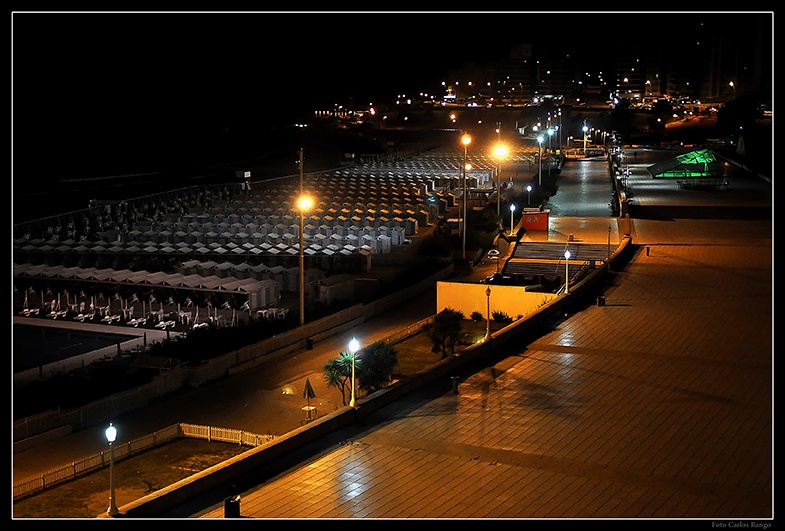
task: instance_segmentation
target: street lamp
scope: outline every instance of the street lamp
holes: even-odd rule
[[[115,516],[119,514],[119,511],[116,505],[115,494],[114,469],[114,455],[113,444],[116,439],[117,434],[117,430],[111,422],[105,431],[105,436],[109,444],[110,454],[110,504],[107,513],[110,516]]]
[[[462,172],[463,189],[462,192],[463,203],[462,208],[462,258],[466,260],[466,244],[467,222],[467,181],[466,177],[467,163],[467,150],[468,146],[471,142],[471,138],[468,134],[464,134],[461,139],[464,149]]]
[[[526,188],[527,192],[527,205],[530,206],[530,194],[532,190],[532,187],[530,183]]]
[[[301,195],[298,199],[297,203],[299,212],[299,295],[300,317],[300,326],[303,326],[305,322],[305,296],[304,253],[304,221],[305,213],[311,210],[315,201],[309,196],[305,195]]]
[[[489,285],[486,290],[487,304],[486,327],[486,334],[483,340],[488,340],[490,337],[490,321],[491,317],[490,308],[490,302],[491,288]]]
[[[356,338],[352,338],[348,345],[349,351],[352,357],[351,376],[351,384],[350,407],[355,407],[356,402],[355,399],[355,362],[356,354],[359,350],[360,346],[358,341]]]
[[[733,90],[733,98],[735,101],[736,97],[736,93],[735,84],[732,80],[731,82],[730,80],[729,85]]]
[[[584,157],[586,156],[587,140],[587,133],[589,129],[584,120],[584,124],[582,128],[583,134],[583,147]]]
[[[501,163],[502,159],[506,157],[508,153],[508,147],[502,144],[498,144],[494,149],[494,155],[497,159],[497,216],[501,216],[500,209],[500,183]]]
[[[564,254],[565,260],[565,294],[569,294],[569,272],[568,274],[569,260],[571,254],[569,250],[565,250]]]
[[[541,135],[537,135],[538,149],[538,157],[539,161],[538,178],[538,185],[541,189],[542,184],[541,180],[542,172],[542,144],[545,138]]]
[[[511,218],[510,234],[513,234],[514,224],[514,212],[516,208],[516,204],[510,204],[509,208],[510,210],[510,220]]]

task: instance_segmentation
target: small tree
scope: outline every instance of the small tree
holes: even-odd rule
[[[363,349],[362,360],[362,370],[357,374],[359,386],[366,394],[366,395],[383,388],[389,385],[392,380],[393,369],[398,362],[396,349],[391,345],[383,341],[379,341]]]
[[[343,406],[347,405],[347,400],[346,395],[351,392],[352,360],[352,355],[350,352],[342,351],[339,356],[328,361],[324,366],[324,377],[328,387],[338,387],[342,397]],[[362,359],[358,357],[354,360],[355,370],[355,376],[357,377],[362,365]]]
[[[454,347],[460,336],[461,332],[461,321],[465,318],[462,312],[450,308],[446,308],[435,316],[434,323],[425,326],[425,330],[437,349],[441,351],[443,359],[454,353]]]

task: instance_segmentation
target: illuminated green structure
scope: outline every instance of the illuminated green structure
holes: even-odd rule
[[[673,179],[695,178],[718,177],[722,176],[722,162],[718,160],[713,151],[708,149],[703,149],[686,153],[669,160],[652,165],[648,169],[654,178]]]
[[[723,189],[727,188],[728,183],[723,177],[723,162],[718,159],[713,151],[709,149],[702,149],[682,154],[672,159],[655,164],[647,168],[654,179],[675,179],[679,188],[716,188]]]

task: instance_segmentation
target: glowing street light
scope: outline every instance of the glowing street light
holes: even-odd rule
[[[305,267],[304,262],[304,223],[305,213],[312,209],[315,200],[309,196],[303,195],[298,198],[297,202],[299,213],[299,295],[300,317],[300,326],[303,326],[305,322],[305,278],[304,271]]]
[[[735,84],[732,80],[731,82],[730,80],[729,85],[733,90],[733,98],[735,101],[736,97],[736,91]]]
[[[545,138],[541,135],[537,135],[538,149],[538,157],[539,161],[538,178],[538,186],[541,187],[542,185],[541,177],[542,175],[542,144]]]
[[[501,216],[500,209],[500,195],[501,197],[500,184],[501,162],[507,155],[508,153],[508,147],[502,144],[498,144],[494,149],[494,155],[497,160],[497,216]]]
[[[462,208],[462,258],[466,260],[466,244],[467,222],[467,181],[466,177],[467,165],[467,150],[468,146],[471,142],[471,136],[467,134],[464,134],[461,139],[464,149],[462,172],[463,189],[462,192],[463,203]]]
[[[571,254],[569,250],[565,250],[564,254],[565,260],[565,294],[569,294],[569,272],[568,274],[569,260]]]
[[[586,156],[587,140],[587,133],[589,129],[585,121],[584,120],[584,124],[582,128],[583,134],[583,147],[584,157]]]
[[[510,204],[509,208],[510,210],[510,220],[511,218],[510,234],[514,233],[513,232],[514,226],[514,212],[516,208],[516,204]]]
[[[110,516],[116,516],[120,513],[116,505],[115,494],[114,467],[114,450],[113,444],[116,439],[117,434],[117,430],[111,422],[105,431],[105,436],[109,444],[110,454],[110,504],[107,513]]]
[[[532,187],[530,183],[526,188],[527,192],[527,205],[530,206],[530,194],[532,190]]]
[[[359,350],[360,347],[359,342],[356,338],[352,338],[348,345],[349,351],[352,357],[351,376],[351,384],[350,407],[355,407],[356,402],[355,397],[355,362],[356,354]]]

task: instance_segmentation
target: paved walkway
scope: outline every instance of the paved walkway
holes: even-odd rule
[[[385,409],[360,427],[337,434],[331,445],[314,449],[288,470],[241,491],[240,515],[255,518],[356,518],[727,519],[773,519],[773,393],[771,220],[715,219],[667,219],[612,223],[613,233],[631,231],[634,243],[644,246],[605,291],[606,306],[591,306],[555,324],[551,332],[479,372],[461,377],[457,396],[446,382],[442,389],[424,391]],[[597,244],[607,240],[608,218],[552,218],[552,231]],[[189,517],[224,518],[224,507],[220,503],[189,513]]]
[[[383,410],[373,423],[280,475],[241,493],[241,515],[256,518],[615,518],[769,519],[773,517],[773,483],[771,242],[763,238],[717,239],[717,226],[707,222],[708,233],[677,221],[635,223],[635,230],[655,249],[638,253],[606,291],[606,307],[592,306],[557,323],[553,331],[494,365],[462,379],[456,396],[446,386],[437,397],[423,393]],[[766,229],[757,221],[733,223],[745,234],[755,235]],[[223,518],[223,506],[215,506],[191,516]],[[672,243],[673,226],[699,240]]]
[[[552,331],[476,373],[461,375],[457,396],[446,381],[441,389],[427,389],[378,412],[373,418],[292,456],[291,468],[270,477],[262,470],[253,483],[240,486],[242,517],[258,518],[593,518],[772,519],[773,513],[772,219],[645,219],[628,222],[607,217],[553,216],[548,234],[527,234],[527,238],[565,241],[568,234],[585,243],[605,243],[610,225],[613,238],[630,231],[634,243],[644,246],[606,289],[606,306],[591,306],[556,323]],[[299,399],[305,378],[322,381],[311,358],[294,368],[281,368],[272,387],[265,381],[229,407],[212,405],[177,421],[217,424],[228,418],[261,424],[260,416],[246,413],[269,405],[262,396],[289,385]],[[195,502],[163,516],[171,518],[223,518],[222,502]],[[135,418],[126,430],[150,430],[150,421],[165,425],[175,409],[169,402],[145,418]],[[559,198],[569,194],[568,174],[560,182]],[[334,346],[345,345],[348,338],[336,337]],[[103,436],[92,434],[99,445]]]

